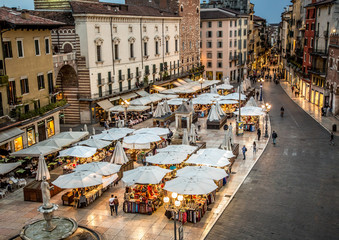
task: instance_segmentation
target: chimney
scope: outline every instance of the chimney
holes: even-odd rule
[[[28,11],[24,9],[24,10],[21,11],[21,17],[24,19],[29,19],[29,15]]]

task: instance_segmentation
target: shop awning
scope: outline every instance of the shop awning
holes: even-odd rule
[[[142,97],[146,97],[146,96],[150,95],[150,94],[143,90],[140,90],[135,93]]]
[[[157,91],[161,92],[166,90],[166,88],[159,86],[153,85],[152,88]]]
[[[24,131],[16,127],[13,127],[13,128],[3,131],[0,133],[0,144],[6,141],[10,140],[15,137],[19,136],[20,134],[24,133]]]
[[[139,96],[135,93],[130,93],[128,94],[123,95],[120,97],[124,100],[126,100],[137,97]]]
[[[113,104],[107,99],[99,102],[96,103],[100,106],[100,107],[106,111],[113,107]]]
[[[17,162],[13,163],[0,163],[0,175],[2,175],[6,174],[11,171],[13,170],[17,167],[21,165],[21,162]]]
[[[175,82],[171,82],[176,86],[179,87],[183,85],[177,81],[173,81]]]
[[[183,85],[183,84],[187,84],[187,82],[181,79],[177,79],[178,82]]]
[[[118,96],[116,96],[109,99],[109,101],[112,101],[110,102],[118,100],[122,97]]]

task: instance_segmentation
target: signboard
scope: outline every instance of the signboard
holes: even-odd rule
[[[244,122],[237,122],[236,125],[236,134],[238,135],[242,135],[244,132]]]
[[[179,236],[179,240],[183,240],[184,239],[183,232],[183,226],[182,223],[178,229]]]

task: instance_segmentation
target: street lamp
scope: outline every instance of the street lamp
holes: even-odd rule
[[[203,84],[205,80],[202,78],[201,78],[198,80],[201,86],[201,93],[202,91],[202,84]]]
[[[239,111],[237,124],[236,131],[237,135],[242,134],[240,133],[241,119],[241,93],[242,81],[240,81],[239,90],[239,98],[238,107]],[[244,82],[247,76],[247,65],[245,60],[245,64],[243,70],[243,80]]]
[[[258,79],[259,84],[260,82],[260,101],[262,101],[263,95],[263,84],[264,80],[265,79],[262,78]]]
[[[183,200],[183,195],[178,195],[177,193],[173,192],[170,200],[170,197],[164,197],[163,200],[165,204],[168,204],[168,206],[166,210],[168,210],[172,212],[174,217],[174,240],[177,240],[177,236],[176,221],[176,216],[180,208],[180,206]],[[174,204],[172,204],[170,206],[171,199]]]
[[[124,108],[124,112],[125,122],[125,126],[127,123],[127,108],[128,108],[130,104],[127,100],[123,100],[121,103],[121,104]]]
[[[265,133],[264,137],[267,138],[268,138],[268,114],[271,108],[271,104],[267,103],[265,104],[262,105],[263,112],[264,110],[266,114],[265,115]]]

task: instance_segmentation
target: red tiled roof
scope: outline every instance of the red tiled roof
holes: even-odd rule
[[[234,18],[235,16],[228,13],[222,10],[216,9],[211,10],[209,9],[201,9],[200,16],[201,19],[217,19],[230,18]]]
[[[255,15],[253,15],[253,20],[256,21],[266,21],[266,19],[260,17]]]
[[[72,15],[72,12],[68,11],[69,12],[61,11],[35,11],[29,10],[29,13],[36,16],[49,19],[55,21],[64,23],[69,26],[69,25],[74,26],[74,19]]]
[[[315,6],[325,5],[330,4],[336,1],[337,0],[320,0],[320,1],[313,3],[310,4],[305,6],[305,8]]]
[[[70,3],[72,10],[73,14],[94,14],[117,15],[126,15],[143,16],[166,17],[179,17],[178,15],[168,12],[161,11],[155,8],[146,6],[129,5],[123,4],[119,4],[100,2],[91,2],[71,1]]]
[[[40,17],[32,15],[27,12],[25,13],[26,17],[23,17],[23,14],[19,11],[5,7],[0,7],[0,22],[17,26],[49,26],[51,27],[64,25],[63,23]]]

